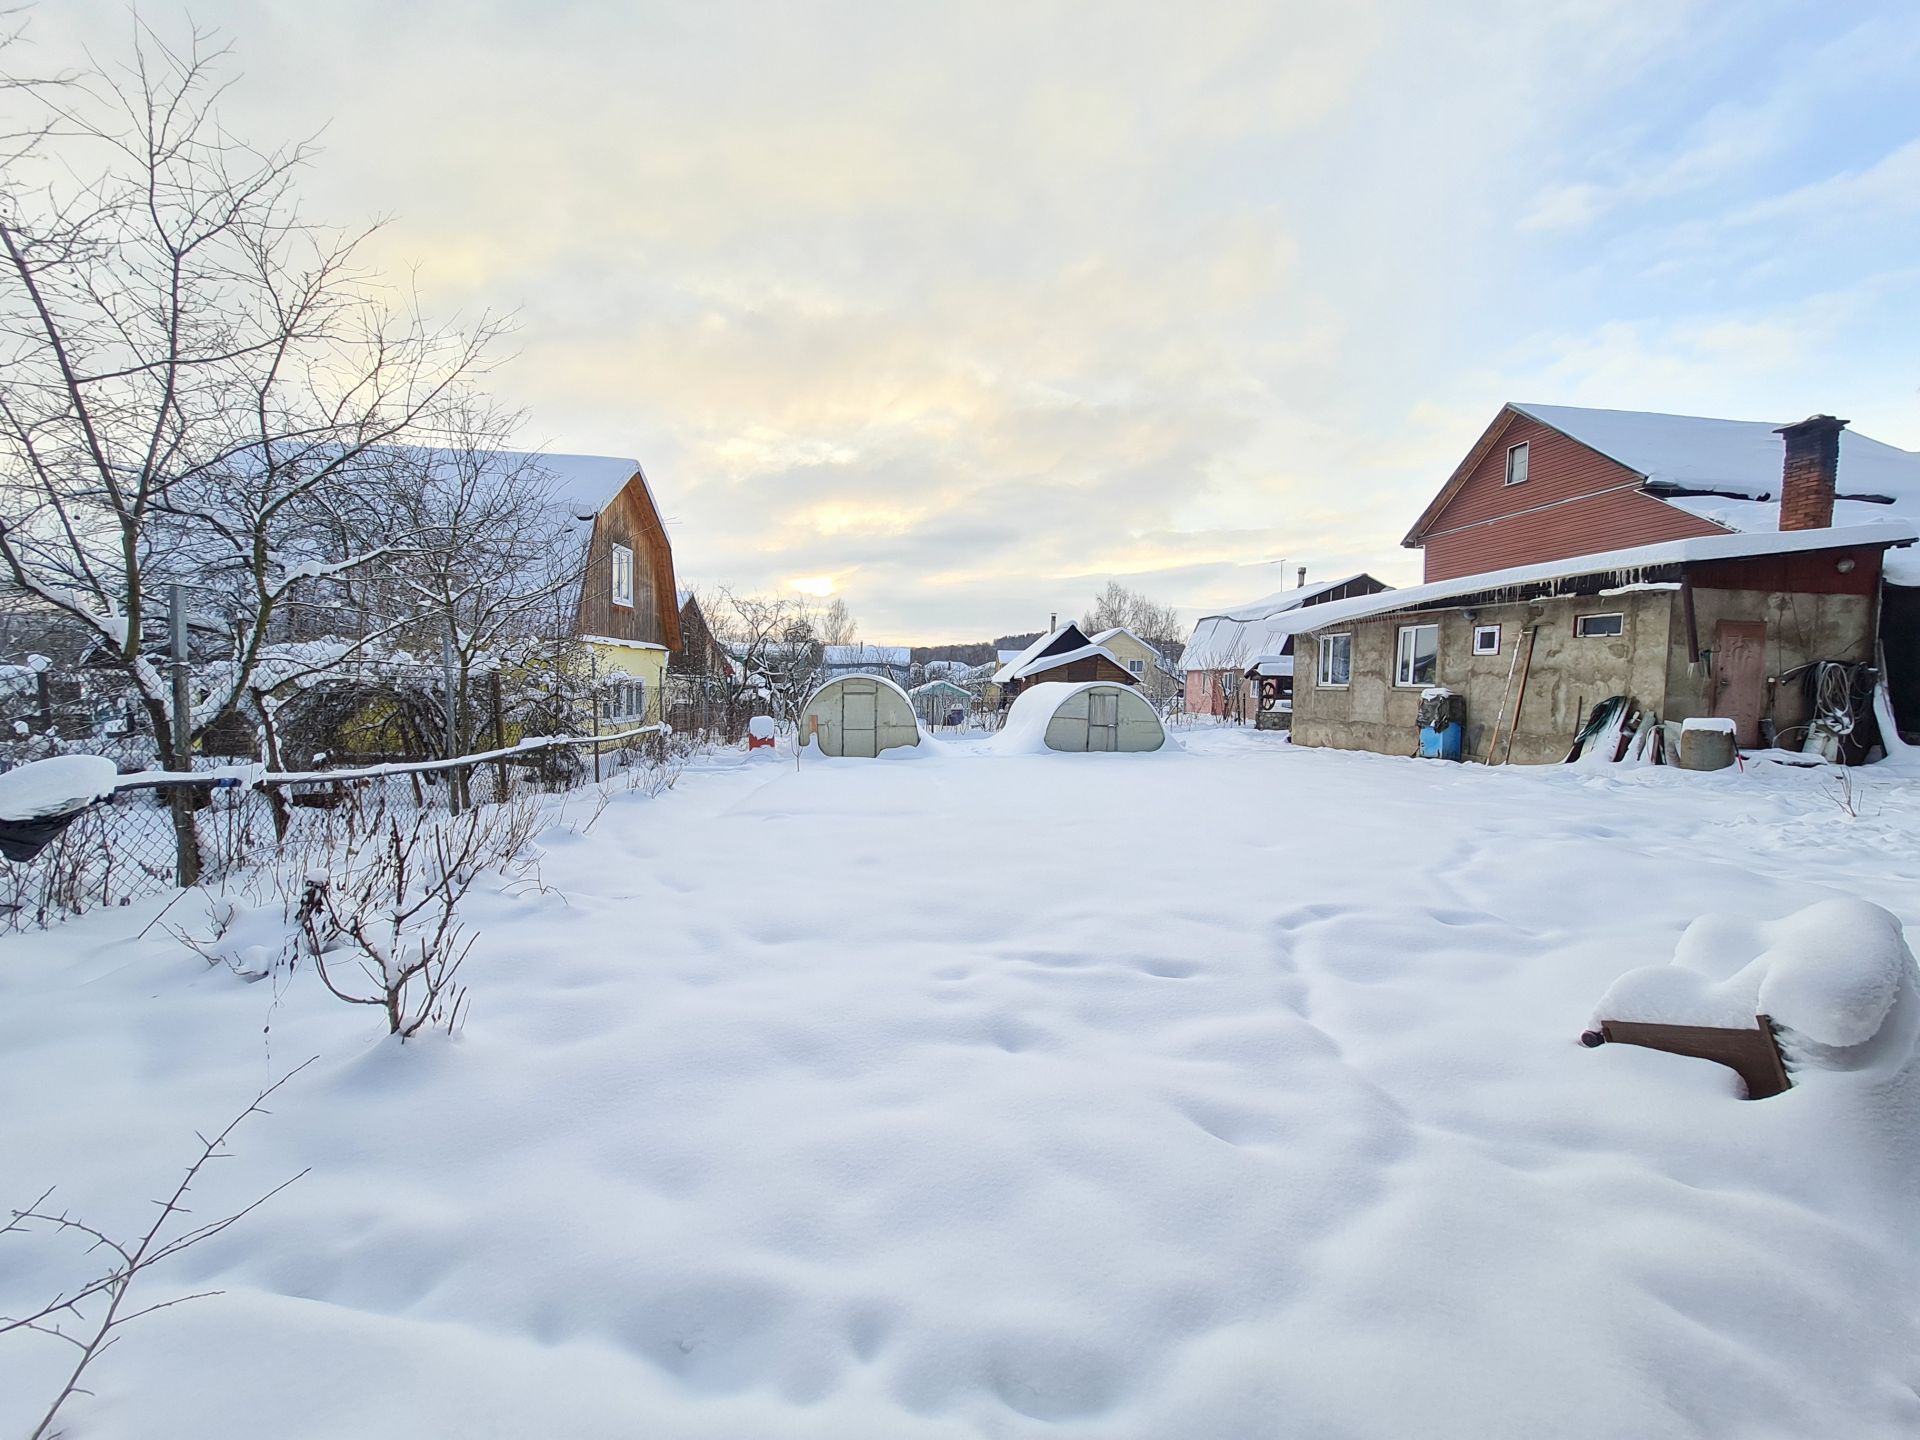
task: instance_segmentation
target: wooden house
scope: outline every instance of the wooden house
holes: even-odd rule
[[[1096,643],[1070,621],[1033,641],[1028,647],[1000,665],[992,677],[1004,707],[1025,685],[1039,681],[1104,681],[1132,685],[1137,679],[1111,652]]]
[[[681,607],[669,538],[645,473],[637,460],[599,456],[541,455],[540,466],[552,476],[557,499],[578,524],[579,578],[575,606],[575,633],[584,644],[598,694],[599,720],[602,729],[660,720],[668,655],[682,649]]]

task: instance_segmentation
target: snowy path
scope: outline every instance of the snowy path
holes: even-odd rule
[[[1667,958],[1682,927],[1708,909],[1774,916],[1845,888],[1920,924],[1916,792],[1873,780],[1850,821],[1812,776],[1475,770],[1289,749],[1243,733],[1198,733],[1170,756],[935,757],[699,771],[664,799],[616,802],[588,835],[544,836],[547,886],[477,900],[472,1019],[462,1039],[393,1049],[302,975],[272,1013],[267,987],[241,985],[118,915],[0,943],[0,1201],[50,1184],[94,1215],[135,1214],[202,1126],[309,1053],[322,1058],[245,1137],[217,1192],[241,1197],[307,1164],[315,1171],[247,1225],[182,1259],[176,1282],[227,1294],[150,1321],[109,1358],[82,1435],[853,1437],[1437,1437],[1890,1436],[1920,1433],[1913,1186],[1911,1110],[1832,1084],[1745,1106],[1724,1071],[1646,1052],[1574,1046],[1592,1003],[1620,971]],[[31,1382],[22,1352],[0,1348],[0,1375]]]

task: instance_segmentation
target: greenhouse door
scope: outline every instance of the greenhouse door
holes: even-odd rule
[[[1117,691],[1092,691],[1088,695],[1088,751],[1111,752],[1117,749],[1118,704],[1119,698]]]
[[[876,731],[877,705],[877,687],[848,683],[843,688],[842,754],[849,757],[872,758],[878,754]]]

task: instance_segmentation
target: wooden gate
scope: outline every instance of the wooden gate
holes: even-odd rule
[[[1750,747],[1760,744],[1759,723],[1766,711],[1766,679],[1767,627],[1765,622],[1721,620],[1717,626],[1714,659],[1714,715],[1734,721],[1737,744]]]

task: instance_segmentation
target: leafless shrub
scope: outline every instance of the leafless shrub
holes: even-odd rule
[[[258,1094],[250,1104],[210,1140],[201,1136],[202,1148],[171,1193],[157,1203],[159,1213],[138,1237],[124,1241],[69,1213],[50,1209],[51,1188],[23,1209],[11,1210],[0,1237],[38,1232],[82,1240],[87,1254],[104,1254],[107,1269],[19,1317],[0,1317],[0,1338],[18,1331],[63,1341],[78,1351],[73,1367],[30,1433],[29,1440],[48,1440],[61,1410],[75,1395],[93,1393],[83,1385],[91,1366],[110,1348],[126,1325],[163,1309],[222,1293],[208,1290],[129,1309],[129,1294],[145,1272],[234,1225],[307,1173],[303,1170],[240,1209],[213,1221],[192,1225],[186,1198],[208,1163],[231,1154],[225,1147],[235,1130],[250,1116],[269,1113],[264,1102],[313,1061],[309,1060]]]

